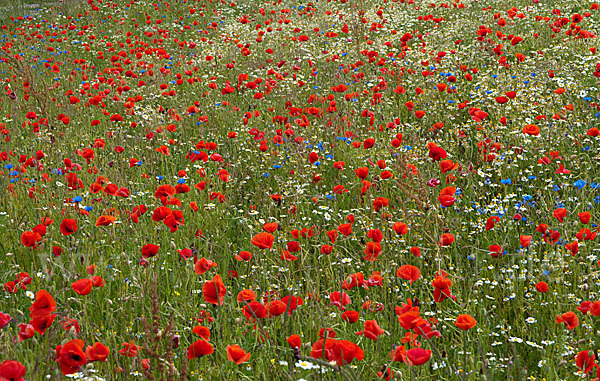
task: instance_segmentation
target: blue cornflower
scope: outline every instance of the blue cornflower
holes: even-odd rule
[[[586,181],[580,179],[574,182],[576,183],[572,184],[578,189],[580,189],[584,188],[587,183]]]

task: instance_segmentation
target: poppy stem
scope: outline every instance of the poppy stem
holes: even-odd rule
[[[444,358],[437,348],[432,342],[424,331],[422,327],[416,327],[421,331],[422,335],[426,338],[432,349],[441,360],[445,359]],[[461,374],[454,371],[453,367],[452,366],[449,361],[447,361],[448,365],[449,368],[452,374],[457,374],[460,380],[462,381],[463,379]]]
[[[269,338],[263,328],[262,324],[252,308],[250,306],[248,302],[244,299],[243,300],[245,303],[247,308],[254,318],[256,323],[258,326],[266,342]]]
[[[409,368],[411,371],[411,380],[418,380],[418,376],[414,368],[414,367],[409,364]]]
[[[302,360],[316,363],[320,365],[325,366],[340,372],[341,375],[343,376],[345,380],[354,379],[358,381],[359,380],[354,377],[349,377],[345,370],[340,367],[342,366],[335,365],[323,360],[315,358],[302,355],[298,355],[298,359]]]
[[[467,359],[465,346],[466,342],[465,338],[466,332],[467,331],[461,330],[462,345],[463,357],[463,362],[462,366],[464,374],[467,374],[466,365],[466,359]]]
[[[484,355],[482,350],[481,341],[479,337],[478,339],[478,347],[481,359],[482,359],[482,366],[484,373],[485,377],[487,381],[491,380],[488,370],[488,364],[487,360]]]

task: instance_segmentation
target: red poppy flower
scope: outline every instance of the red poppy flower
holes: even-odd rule
[[[582,224],[588,224],[591,218],[591,216],[590,212],[582,212],[577,214]]]
[[[567,212],[565,208],[559,208],[553,211],[553,217],[557,218],[558,221],[562,223],[563,221],[564,223],[564,219],[566,216]]]
[[[592,232],[590,229],[584,228],[585,229],[581,229],[576,235],[577,239],[581,241],[582,240],[593,240],[596,238],[597,234],[597,232],[596,231]]]
[[[557,315],[556,318],[556,322],[557,324],[562,323],[564,323],[569,330],[571,330],[575,328],[579,325],[579,320],[577,316],[574,312],[570,311],[567,312],[561,315]]]
[[[24,365],[17,361],[13,360],[8,360],[0,363],[0,380],[15,381],[23,381],[26,373],[26,369]]]
[[[236,260],[239,261],[249,261],[251,258],[252,260],[252,255],[250,252],[246,251],[241,251],[239,254],[235,255]]]
[[[104,215],[98,218],[95,223],[95,226],[99,227],[100,226],[108,226],[112,224],[116,219],[114,216],[110,216]]]
[[[71,288],[79,295],[87,295],[91,292],[93,284],[91,280],[86,278],[85,279],[81,279],[76,281],[72,283]]]
[[[329,356],[326,358],[330,361],[334,361],[340,366],[351,363],[355,359],[361,362],[364,358],[364,351],[354,343],[346,340],[335,340],[333,348],[329,352]]]
[[[444,300],[450,297],[456,300],[456,297],[451,294],[450,288],[452,284],[451,280],[441,275],[437,275],[432,282],[432,284],[435,288],[434,293],[434,300],[436,303],[440,303]]]
[[[456,198],[454,196],[448,195],[443,195],[438,197],[438,200],[442,206],[443,207],[448,208],[446,207],[451,207],[456,202]]]
[[[251,354],[246,352],[240,347],[237,345],[230,345],[226,347],[227,355],[227,359],[230,361],[234,362],[239,365],[240,364],[245,362],[249,360],[251,356]]]
[[[381,178],[381,179],[385,180],[393,177],[394,176],[392,172],[387,170],[383,171],[380,176]]]
[[[204,283],[202,290],[203,296],[205,301],[212,304],[219,305],[223,305],[223,299],[225,295],[226,291],[226,287],[222,281],[221,276],[217,274],[213,279]]]
[[[590,311],[592,303],[588,300],[589,301],[585,301],[581,302],[580,306],[575,307],[581,312],[585,315]]]
[[[415,328],[421,319],[419,311],[417,306],[416,310],[410,309],[398,315],[398,320],[400,324],[403,328],[407,330],[411,330]],[[395,311],[398,313],[398,310]]]
[[[206,340],[202,338],[192,343],[188,348],[187,355],[188,359],[192,359],[197,358],[214,353],[214,349],[213,345]]]
[[[289,315],[291,316],[292,312],[296,310],[300,304],[301,305],[302,305],[304,301],[301,297],[297,297],[292,295],[289,295],[282,298],[281,301],[286,305],[286,309]]]
[[[247,301],[248,302],[255,300],[257,296],[256,294],[253,290],[247,289],[242,289],[237,295],[236,300],[239,302]]]
[[[350,235],[352,231],[352,227],[351,223],[345,223],[347,224],[342,224],[338,226],[338,231],[345,236],[346,236]]]
[[[281,259],[285,261],[295,261],[299,258],[296,256],[295,256],[292,254],[287,250],[283,250],[280,256]]]
[[[381,252],[382,249],[381,244],[372,241],[367,243],[364,251],[365,255],[364,259],[368,261],[374,261],[378,257]]]
[[[455,322],[455,325],[462,330],[468,330],[474,327],[477,323],[475,319],[471,315],[467,314],[462,314],[457,317],[457,318]]]
[[[369,170],[367,167],[359,167],[361,168],[357,168],[355,171],[356,176],[362,180],[363,180],[368,176]]]
[[[77,224],[76,220],[72,219],[64,219],[61,224],[60,226],[60,230],[62,234],[66,236],[72,234],[77,231]]]
[[[45,314],[39,315],[35,314],[37,315],[33,315],[29,323],[34,329],[37,332],[41,335],[44,335],[46,330],[51,326],[57,315],[55,314]]]
[[[299,348],[301,345],[301,337],[295,334],[290,336],[286,339],[291,348]]]
[[[294,253],[300,251],[301,247],[300,248],[299,242],[295,241],[291,241],[287,243],[287,250],[290,252]]]
[[[113,122],[118,122],[123,121],[123,117],[121,115],[117,114],[113,114],[112,116],[111,114],[110,121]]]
[[[246,304],[243,309],[243,313],[247,320],[254,319],[254,315],[257,318],[262,319],[267,316],[267,308],[259,302],[253,301]]]
[[[375,319],[371,320],[368,320],[364,322],[364,330],[355,333],[358,335],[363,335],[368,338],[372,340],[377,340],[378,336],[383,334],[385,331],[380,327]]]
[[[252,244],[260,249],[271,249],[274,241],[274,237],[271,233],[261,232],[254,236],[251,241]]]
[[[0,329],[6,326],[12,319],[13,318],[9,315],[5,313],[0,312]]]
[[[342,288],[345,290],[349,290],[356,287],[361,287],[366,285],[363,274],[359,272],[359,273],[352,274],[347,277],[342,283]]]
[[[160,247],[159,245],[151,244],[147,244],[142,247],[142,256],[147,259],[153,257],[157,254]]]
[[[396,234],[402,235],[407,234],[408,230],[408,227],[406,223],[400,222],[396,222],[392,225],[392,229],[396,232]]]
[[[35,334],[35,328],[30,324],[24,324],[20,323],[22,324],[18,324],[19,331],[18,334],[19,338],[19,342],[23,341],[24,340],[32,338]]]
[[[129,342],[131,343],[123,342],[122,347],[118,352],[120,355],[128,357],[137,357],[138,349],[142,348],[133,343],[133,341]]]
[[[442,160],[444,161],[440,161],[439,166],[443,174],[444,173],[445,173],[458,168],[459,164],[457,163],[453,163],[452,160]]]
[[[416,257],[420,257],[421,256],[421,252],[420,248],[416,247],[411,247],[410,250],[411,254]]]
[[[72,374],[78,371],[80,367],[84,365],[87,362],[86,355],[83,350],[84,341],[77,339],[68,342],[63,345],[56,346],[56,361],[59,362],[63,375]]]
[[[440,239],[439,244],[439,245],[443,247],[451,245],[455,240],[455,236],[450,233],[444,233]]]
[[[105,283],[104,279],[99,276],[93,276],[90,278],[94,287],[104,287]]]
[[[269,223],[265,223],[263,226],[264,230],[269,233],[271,233],[275,232],[278,228],[278,223],[276,222],[273,222]],[[271,196],[272,198],[274,197],[272,196]]]
[[[542,293],[546,293],[548,290],[549,289],[547,283],[543,281],[536,283],[536,285],[535,286],[537,291]]]
[[[576,239],[574,242],[565,244],[565,246],[566,250],[570,251],[573,256],[577,254],[579,251],[579,243]]]
[[[269,302],[267,307],[268,311],[268,316],[271,317],[275,316],[279,316],[286,312],[287,306],[287,304],[280,300],[271,300],[273,301]]]
[[[176,191],[176,188],[171,185],[167,184],[164,184],[159,186],[155,192],[154,196],[157,198],[167,197],[175,195]]]
[[[401,345],[403,346],[396,346],[390,353],[390,359],[395,362],[406,362],[406,353],[405,346]]]
[[[485,228],[487,232],[493,228],[494,228],[495,224],[500,221],[500,217],[496,216],[493,216],[487,219],[489,220],[486,221],[486,225]]]
[[[345,309],[344,306],[351,303],[351,301],[350,296],[346,293],[344,292],[342,296],[339,291],[334,291],[336,292],[331,293],[329,297],[330,301],[330,305],[334,305],[343,310]]]
[[[586,351],[581,351],[577,354],[576,359],[576,365],[580,371],[586,374],[592,371],[595,365],[595,352],[584,350]],[[591,352],[591,357],[590,355]]]
[[[524,248],[528,247],[530,245],[532,238],[532,236],[528,235],[523,235],[519,237],[520,241],[520,245]]]
[[[42,236],[39,233],[31,231],[26,231],[22,233],[21,238],[21,243],[26,247],[36,247],[38,243],[42,240]]]
[[[110,351],[106,346],[99,342],[97,342],[92,346],[87,346],[85,351],[87,359],[91,362],[94,361],[106,361]]]
[[[404,265],[400,267],[399,267],[396,274],[397,276],[406,280],[410,280],[410,284],[417,280],[421,277],[421,273],[418,267],[410,265]]]
[[[489,249],[493,258],[497,258],[503,255],[503,248],[499,245],[496,244],[494,245],[489,246]]]
[[[323,254],[331,254],[333,250],[333,246],[329,245],[322,245],[320,251]]]
[[[201,275],[208,271],[211,267],[216,267],[217,265],[216,263],[203,257],[202,259],[197,260],[194,266],[194,270],[196,274]]]
[[[596,128],[598,127],[594,127],[587,130],[586,135],[594,137],[600,136],[600,129]],[[594,74],[598,74],[599,78],[600,76],[600,71],[598,71]]]
[[[342,320],[347,321],[347,322],[352,324],[358,321],[359,316],[359,312],[352,310],[347,310],[341,315]]]
[[[538,136],[540,132],[540,131],[539,127],[533,124],[528,124],[522,129],[523,134]]]
[[[377,197],[373,202],[373,206],[375,211],[379,211],[382,207],[387,207],[389,204],[389,202],[387,198],[381,197]]]
[[[35,296],[35,301],[29,309],[31,312],[30,316],[41,315],[46,315],[51,313],[56,310],[56,303],[52,296],[45,290],[39,290]]]
[[[410,366],[419,366],[424,364],[430,359],[431,355],[431,350],[424,350],[426,349],[416,347],[409,349],[406,353],[406,357]]]
[[[429,150],[429,157],[434,161],[438,161],[447,157],[447,152],[442,148],[438,146],[433,143],[429,143],[427,146]]]
[[[367,236],[373,240],[373,241],[378,243],[382,241],[383,237],[383,233],[378,229],[372,229],[367,232]]]

